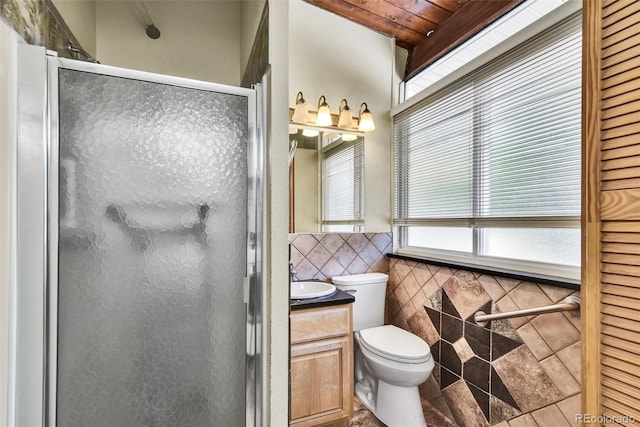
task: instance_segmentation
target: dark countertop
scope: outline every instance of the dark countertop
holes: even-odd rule
[[[350,294],[336,288],[336,292],[330,295],[321,297],[305,299],[290,300],[290,304],[291,310],[295,310],[325,306],[339,305],[351,303],[355,301],[355,297]]]

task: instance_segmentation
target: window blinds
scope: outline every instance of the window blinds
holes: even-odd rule
[[[577,14],[570,17],[393,117],[394,185],[394,224],[399,225],[420,224],[435,220],[464,220],[510,218],[543,218],[576,216],[580,214],[581,102],[581,16]]]
[[[322,220],[323,224],[335,223],[354,224],[362,222],[364,186],[364,138],[359,138],[353,142],[344,142],[335,148],[328,150],[322,154]]]

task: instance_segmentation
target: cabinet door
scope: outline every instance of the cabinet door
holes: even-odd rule
[[[303,344],[297,344],[291,347],[291,425],[300,426],[313,426],[351,416],[352,412],[352,350],[351,337],[349,335]]]
[[[637,387],[640,374],[640,315],[640,257],[640,140],[639,111],[640,97],[640,73],[638,53],[640,46],[640,2],[628,0],[602,0],[583,3],[583,178],[582,333],[582,413],[640,419],[640,394]]]

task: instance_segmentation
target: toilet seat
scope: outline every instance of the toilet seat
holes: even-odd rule
[[[406,363],[424,363],[432,358],[429,345],[414,334],[392,325],[382,326],[364,329],[359,331],[360,339],[360,345],[375,354],[386,359]]]

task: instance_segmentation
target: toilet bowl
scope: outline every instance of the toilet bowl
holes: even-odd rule
[[[384,300],[388,276],[380,273],[369,273],[356,275],[333,277],[332,282],[337,288],[351,293],[355,296],[353,320],[354,326],[354,353],[355,393],[359,400],[381,421],[390,427],[426,427],[418,388],[430,375],[434,366],[434,361],[427,343],[416,335],[392,325],[383,325],[384,313]]]

